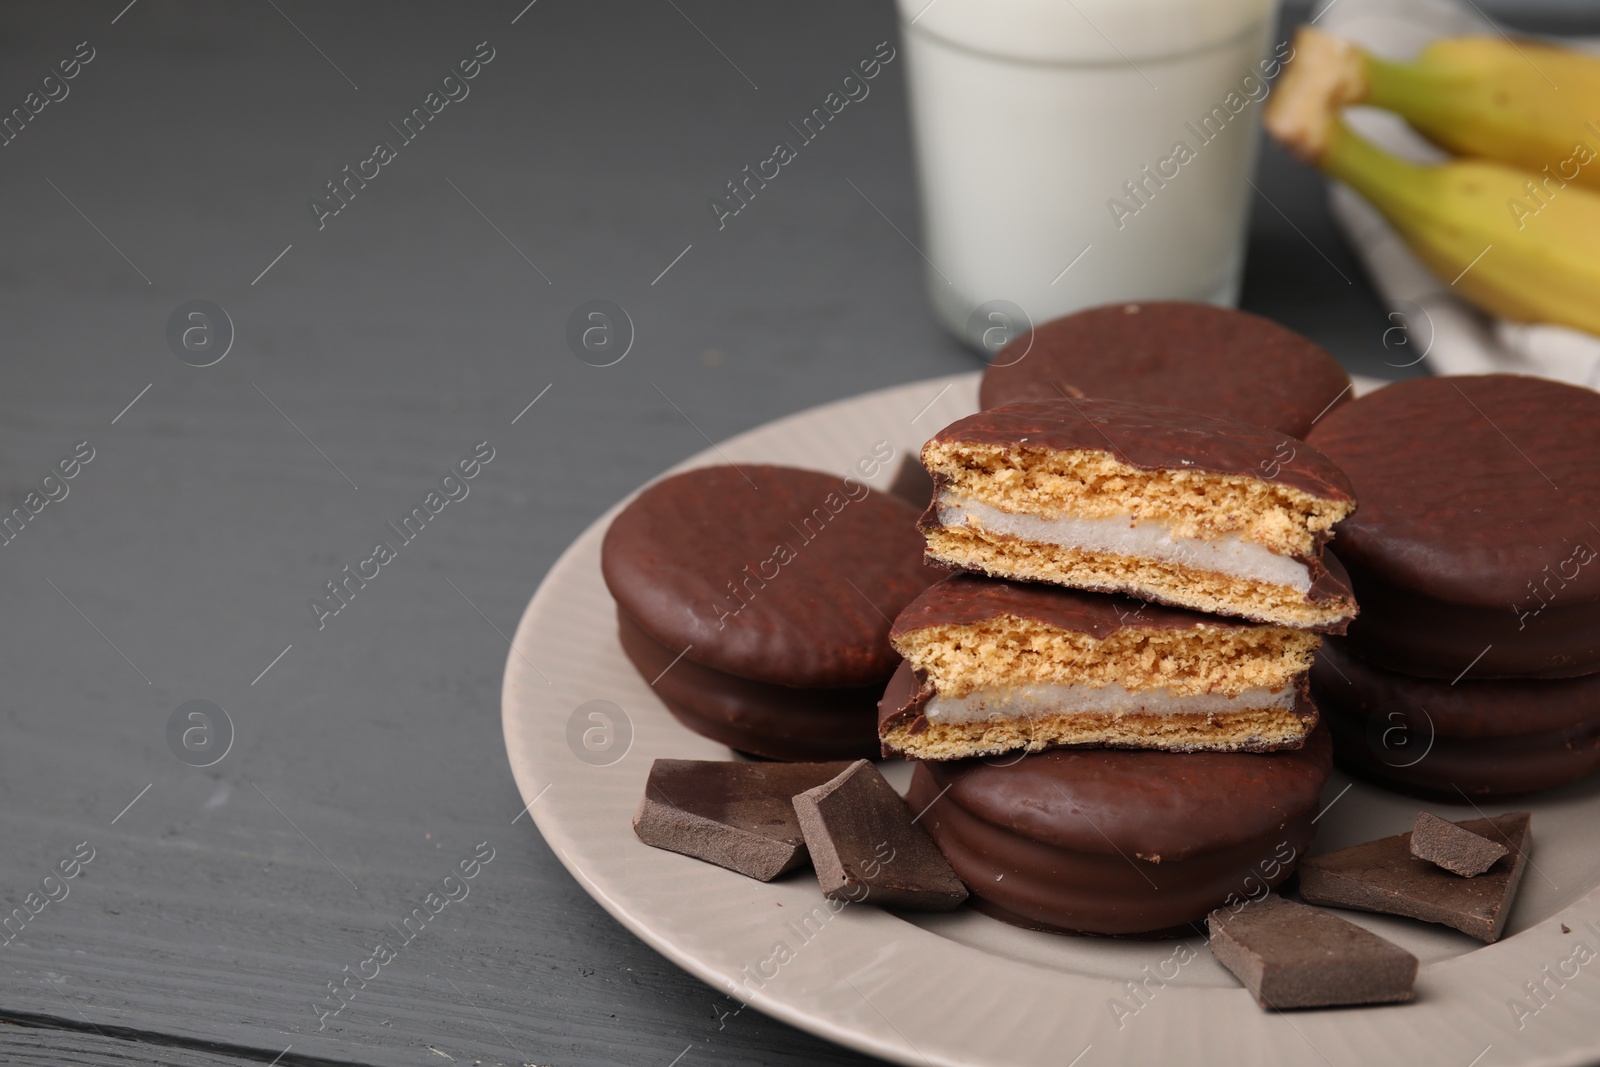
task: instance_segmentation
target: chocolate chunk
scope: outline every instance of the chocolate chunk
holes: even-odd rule
[[[833,899],[928,911],[950,911],[965,901],[967,890],[923,829],[917,825],[907,805],[870,762],[861,759],[829,782],[795,796],[792,803],[825,895]]]
[[[1509,851],[1506,846],[1426,812],[1418,813],[1410,841],[1410,854],[1461,876],[1471,878],[1486,872]]]
[[[1273,1010],[1411,1001],[1419,964],[1416,957],[1383,938],[1329,912],[1270,895],[1237,911],[1218,909],[1208,917],[1211,953],[1253,994],[1262,1008]]]
[[[1491,818],[1462,821],[1458,827],[1503,843],[1512,855],[1488,873],[1469,879],[1462,878],[1410,854],[1410,832],[1307,858],[1300,866],[1300,896],[1308,902],[1404,916],[1450,926],[1489,943],[1500,938],[1525,867],[1529,837],[1530,813],[1512,812]]]
[[[635,832],[644,843],[697,858],[766,882],[804,863],[808,852],[792,802],[794,795],[834,778],[851,765],[845,762],[783,764],[659,759],[652,764],[643,800],[633,822]]]

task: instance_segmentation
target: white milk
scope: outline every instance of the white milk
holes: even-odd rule
[[[1166,298],[1233,304],[1237,299],[1260,113],[1270,78],[1291,49],[1270,40],[1275,0],[932,0],[899,0],[921,191],[928,284],[934,309],[947,328],[992,350],[1010,331],[986,327],[1010,325],[1015,309],[996,317],[986,302],[1009,302],[1035,323],[1087,306],[1117,301]]]

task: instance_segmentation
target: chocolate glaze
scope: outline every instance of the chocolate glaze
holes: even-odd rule
[[[979,401],[983,409],[1029,400],[1089,396],[1184,407],[1264,426],[1303,438],[1323,412],[1350,396],[1351,380],[1334,359],[1318,345],[1279,324],[1246,312],[1187,302],[1146,302],[1090,308],[1040,325],[999,351],[981,383]]]
[[[1344,468],[1361,497],[1362,509],[1339,527],[1336,546],[1349,568],[1366,611],[1351,633],[1364,655],[1412,672],[1451,677],[1487,646],[1494,645],[1474,669],[1474,676],[1571,675],[1600,669],[1600,532],[1591,526],[1600,510],[1600,393],[1547,380],[1509,374],[1417,379],[1394,384],[1335,410],[1317,424],[1309,439]]]
[[[952,786],[945,799],[978,818],[1036,841],[1077,852],[1161,859],[1161,864],[1258,841],[1301,813],[1312,813],[1330,769],[1331,747],[1327,731],[1318,729],[1302,749],[1272,754],[1197,753],[1193,754],[1108,750],[1055,750],[1008,762],[922,763],[939,787]]]
[[[1600,674],[1570,679],[1527,679],[1473,680],[1474,671],[1455,684],[1439,680],[1421,679],[1389,671],[1351,653],[1349,640],[1329,639],[1322,645],[1310,673],[1318,701],[1337,705],[1348,714],[1363,718],[1382,717],[1387,725],[1399,726],[1418,737],[1433,736],[1466,739],[1515,737],[1578,726],[1600,716]]]
[[[929,727],[924,715],[926,707],[935,694],[935,688],[925,679],[920,679],[907,660],[902,663],[892,677],[878,707],[878,729],[882,744],[881,753],[885,758],[900,757],[910,760],[924,758],[912,753],[891,747],[887,737],[889,731],[908,727],[914,733],[920,733]],[[1290,712],[1302,720],[1308,733],[1318,722],[1318,710],[1308,694],[1306,679],[1302,674],[1296,685],[1295,700]],[[1227,751],[1249,752],[1276,751],[1302,747],[1303,739],[1290,743],[1274,744],[1269,747],[1259,745],[1242,745]],[[1108,745],[1066,745],[1051,743],[1048,748],[1068,747],[1085,748],[1112,747],[1135,748],[1148,747],[1134,743],[1120,746]]]
[[[1340,701],[1341,686],[1326,690],[1313,675],[1313,689],[1324,719],[1333,732],[1336,760],[1344,770],[1396,791],[1430,799],[1459,803],[1463,793],[1476,798],[1510,798],[1566,785],[1600,769],[1600,710],[1591,718],[1570,725],[1509,736],[1447,736],[1428,732],[1427,719],[1412,713],[1395,719],[1370,717]]]
[[[739,751],[775,760],[796,761],[876,758],[879,748],[872,709],[879,687],[799,689],[759,682],[713,670],[684,657],[673,663],[678,653],[659,644],[619,607],[618,630],[620,643],[627,657],[672,714],[689,729]]]
[[[1241,899],[1286,879],[1313,837],[1315,807],[1331,766],[1326,730],[1318,730],[1304,750],[1268,755],[1055,750],[1005,765],[974,761],[918,764],[906,799],[915,810],[926,810],[921,822],[975,895],[1028,922],[1069,931],[1121,935],[1166,931],[1200,919],[1234,895]]]
[[[933,695],[933,688],[920,678],[909,661],[903,661],[892,676],[878,704],[877,724],[880,737],[890,728],[896,728],[910,721],[917,732],[925,729],[924,708]],[[886,740],[881,751],[885,758],[904,755],[898,751],[891,751]]]
[[[1141,601],[1130,597],[1089,592],[1042,584],[1017,582],[958,574],[926,588],[901,611],[890,630],[891,642],[916,630],[937,626],[971,625],[1004,615],[1018,616],[1062,630],[1085,633],[1096,639],[1104,639],[1125,627],[1153,630],[1192,629],[1203,627],[1242,628],[1255,625],[1244,621]]]
[[[999,905],[984,897],[973,895],[969,897],[970,905],[975,911],[1014,926],[1031,931],[1066,936],[1100,936],[1134,940],[1157,940],[1189,937],[1204,934],[1204,928],[1192,920],[1166,928],[1123,933],[1094,932],[1055,925],[1021,915]]]
[[[947,858],[976,898],[1004,909],[998,918],[1018,917],[1029,924],[1061,932],[1124,936],[1150,935],[1189,936],[1199,931],[1185,924],[1196,923],[1235,894],[1242,899],[1264,887],[1277,886],[1292,873],[1293,863],[1274,863],[1277,856],[1302,856],[1314,835],[1310,812],[1293,820],[1261,841],[1158,865],[1060,849],[996,828],[955,807],[939,813],[942,801],[922,820]],[[914,807],[931,803],[938,790],[929,788],[923,765],[917,766],[908,800]],[[1260,873],[1264,867],[1275,872],[1270,878]]]
[[[942,573],[923,565],[914,507],[856,481],[811,471],[753,465],[703,468],[666,478],[644,490],[613,519],[602,546],[602,571],[611,594],[653,639],[689,660],[726,673],[783,686],[840,687],[883,684],[898,660],[886,639],[888,619]]]
[[[1600,606],[1590,601],[1554,601],[1536,616],[1520,616],[1509,603],[1499,607],[1474,607],[1444,602],[1419,592],[1395,586],[1351,566],[1352,585],[1363,611],[1349,629],[1351,645],[1366,659],[1403,673],[1438,679],[1454,679],[1470,667],[1467,678],[1561,678],[1582,676],[1600,672]],[[1593,543],[1600,550],[1600,536]]]
[[[1351,484],[1340,469],[1318,450],[1284,434],[1247,423],[1176,408],[1105,399],[1087,398],[1033,401],[982,411],[954,422],[937,433],[930,443],[966,442],[996,446],[1069,451],[1090,450],[1110,453],[1119,461],[1142,470],[1195,470],[1274,481],[1324,500],[1353,501]]]

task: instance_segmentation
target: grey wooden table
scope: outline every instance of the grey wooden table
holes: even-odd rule
[[[713,439],[849,393],[975,366],[925,313],[916,232],[901,71],[891,68],[806,156],[719,233],[705,203],[854,62],[897,33],[890,4],[840,1],[757,10],[730,2],[315,5],[302,0],[223,5],[106,1],[7,8],[0,16],[0,109],[25,108],[0,151],[5,224],[0,249],[0,502],[23,509],[0,548],[5,637],[0,646],[0,914],[13,916],[0,951],[0,1058],[12,1063],[847,1064],[865,1059],[734,1005],[639,943],[586,896],[523,817],[502,748],[498,694],[508,632],[558,552],[618,496]],[[1389,322],[1326,216],[1319,181],[1268,150],[1261,168],[1244,302],[1323,341],[1355,371],[1395,377],[1382,337]],[[494,456],[380,572],[322,618],[307,603],[347,574],[482,441]],[[459,867],[492,851],[492,860],[335,1015],[331,990]],[[626,360],[601,369],[576,360],[564,340],[569,315],[591,298],[624,306],[638,335]],[[411,137],[397,127],[435,91],[450,95]],[[380,139],[398,145],[393,158],[367,163]],[[364,173],[335,201],[326,185]],[[192,700],[224,709],[194,720]]]

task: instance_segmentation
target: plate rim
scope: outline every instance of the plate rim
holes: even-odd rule
[[[994,1059],[956,1060],[917,1048],[878,1010],[887,1028],[846,1024],[791,996],[742,986],[714,961],[702,958],[594,881],[561,845],[572,843],[550,805],[542,809],[536,803],[555,780],[542,784],[518,756],[524,707],[514,699],[530,676],[519,648],[530,645],[538,619],[558,585],[581,565],[581,559],[621,509],[647,486],[684,470],[727,462],[723,449],[738,451],[754,439],[796,428],[850,408],[937,386],[976,385],[981,370],[918,380],[830,401],[760,424],[695,453],[646,481],[595,518],[562,552],[542,578],[522,614],[508,650],[502,681],[502,735],[512,772],[526,811],[566,870],[602,908],[631,933],[679,967],[711,986],[773,1017],[825,1039],[880,1058],[909,1065],[1014,1062]],[[1592,910],[1600,900],[1599,884],[1513,938],[1450,958],[1423,964],[1424,969],[1454,970],[1496,948],[1494,965],[1501,969],[1515,957],[1538,979],[1538,964],[1556,962],[1552,953],[1534,954],[1528,933],[1555,930],[1564,914]],[[1065,1000],[1076,983],[1104,984],[1104,980],[1083,974],[1059,972],[1040,964],[1007,958],[1003,966],[1025,973],[1038,972],[1035,980],[1057,983]],[[1545,1050],[1519,1062],[1530,1064],[1576,1064],[1600,1060],[1599,1034],[1588,1044]],[[952,949],[995,957],[973,946],[941,938]],[[1178,990],[1194,995],[1232,991],[1180,986]],[[1600,1009],[1600,982],[1593,982],[1594,989],[1587,1000]],[[1357,394],[1380,383],[1358,379]]]

